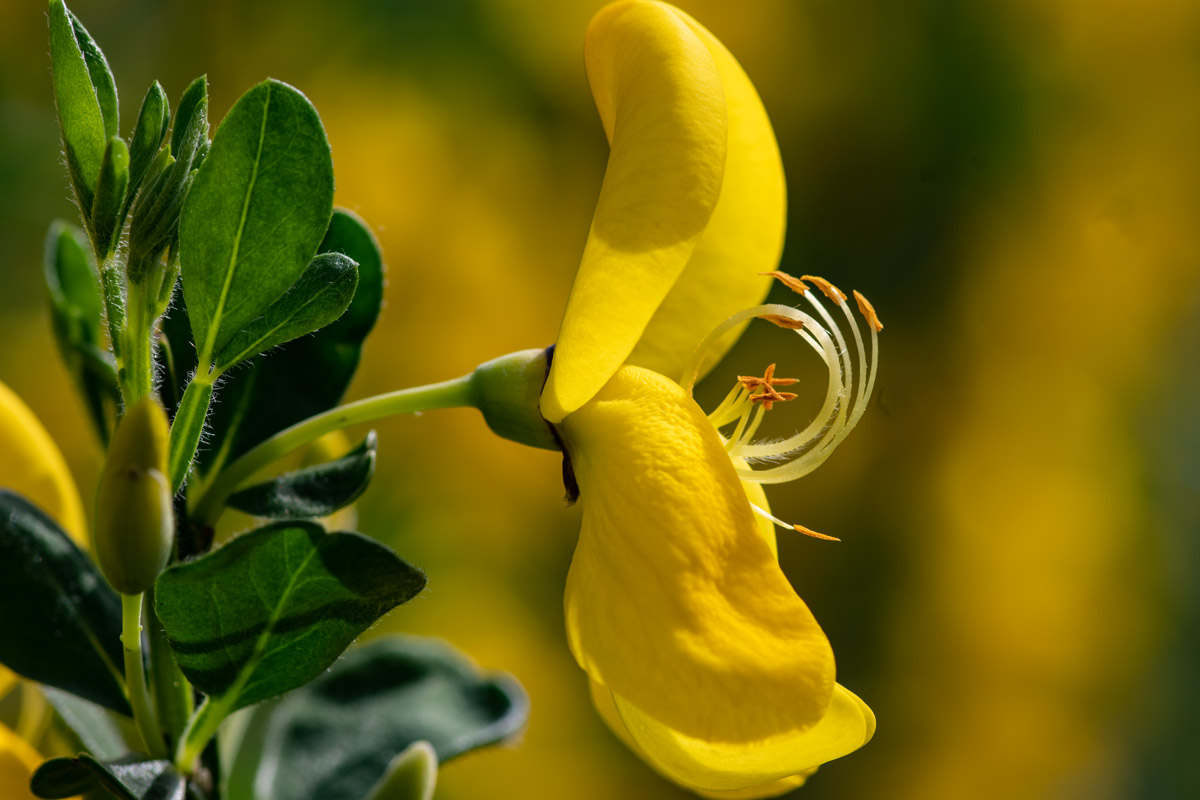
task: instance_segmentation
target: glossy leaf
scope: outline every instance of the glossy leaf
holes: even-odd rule
[[[315,518],[329,515],[351,503],[365,491],[374,473],[376,461],[377,436],[373,430],[358,448],[340,459],[283,474],[267,482],[249,487],[234,494],[228,499],[228,505],[254,516],[273,519]]]
[[[79,742],[89,753],[102,760],[112,760],[124,756],[130,749],[121,732],[112,713],[102,707],[64,691],[48,687],[42,687],[42,692],[66,725],[78,738]]]
[[[61,133],[69,172],[79,206],[85,217],[90,213],[94,193],[107,141],[106,124],[85,56],[77,39],[75,24],[62,0],[51,0],[49,6],[50,43],[54,87]]]
[[[327,533],[316,523],[274,523],[239,537],[223,547],[193,561],[171,567],[159,577],[156,587],[156,610],[181,670],[197,689],[220,701],[227,712],[300,687],[326,670],[355,638],[391,609],[418,594],[425,584],[424,574],[375,541],[356,533]]]
[[[183,205],[179,231],[184,296],[203,366],[295,283],[315,254],[332,214],[333,170],[329,145],[317,112],[302,94],[282,82],[267,80],[243,94],[224,119]]]
[[[222,379],[220,402],[215,405],[209,424],[215,440],[223,442],[225,450],[200,453],[197,460],[201,471],[219,469],[270,436],[306,418],[338,405],[344,395],[357,367],[363,342],[380,314],[383,289],[383,263],[377,242],[363,221],[349,211],[336,209],[319,252],[344,254],[358,263],[358,285],[348,309],[337,321],[309,336],[290,342],[253,361],[253,368],[231,370]],[[179,357],[180,361],[192,360],[194,369],[195,348],[187,348]]]
[[[167,760],[142,760],[132,757],[103,763],[87,753],[76,758],[58,758],[47,761],[34,773],[31,783],[32,790],[37,797],[57,800],[100,789],[121,800],[183,800],[187,789],[186,781]]]
[[[343,254],[325,253],[315,257],[294,285],[231,339],[215,358],[216,367],[221,371],[248,358],[324,327],[339,318],[346,310],[354,295],[358,279],[357,263]]]
[[[116,676],[122,674],[117,665],[121,664],[121,602],[90,560],[54,521],[18,494],[0,488],[0,607],[10,610],[0,616],[0,661],[20,675],[73,693],[104,706],[128,714],[129,710],[122,686]]]
[[[91,212],[91,224],[96,252],[106,258],[111,254],[119,237],[118,225],[123,210],[130,177],[130,158],[128,149],[123,140],[115,136],[109,140],[102,163]]]
[[[377,639],[350,651],[330,672],[282,701],[273,716],[267,746],[259,772],[259,800],[360,800],[383,777],[394,757],[419,740],[429,741],[441,762],[473,749],[492,744],[515,734],[525,723],[530,705],[524,691],[509,675],[482,673],[461,654],[440,640],[419,637],[394,636]]]

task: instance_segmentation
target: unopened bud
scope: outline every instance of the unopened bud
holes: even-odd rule
[[[476,407],[480,409],[489,427],[499,436],[531,446],[556,451],[562,450],[550,425],[542,416],[539,409],[539,399],[547,377],[549,364],[547,350],[532,349],[513,353],[491,360],[477,367],[472,376]]]
[[[136,595],[150,588],[170,557],[174,535],[172,496],[167,471],[168,428],[165,413],[153,397],[145,397],[129,409],[115,431],[100,481],[94,530],[94,548],[101,570],[112,587],[123,594]]]

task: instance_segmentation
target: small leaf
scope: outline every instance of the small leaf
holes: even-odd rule
[[[264,351],[322,328],[338,319],[346,310],[354,295],[358,280],[357,263],[342,254],[328,253],[316,256],[294,285],[255,319],[233,337],[216,356],[215,363],[219,371]]]
[[[30,788],[37,797],[58,800],[102,788],[120,800],[183,800],[187,789],[186,781],[167,760],[143,760],[133,757],[103,763],[87,753],[75,758],[56,758],[43,763],[33,775]]]
[[[202,75],[191,82],[181,96],[173,123],[171,141],[171,152],[179,158],[192,162],[203,142],[207,142],[208,128],[208,104],[206,75]]]
[[[116,665],[122,663],[120,601],[90,560],[50,518],[18,494],[0,488],[0,607],[11,610],[0,616],[0,661],[23,676],[70,692],[125,714],[130,713]]]
[[[91,223],[94,234],[93,242],[97,253],[106,258],[111,255],[120,232],[117,226],[121,220],[130,176],[130,159],[127,147],[121,138],[114,136],[109,141],[102,163],[91,212]]]
[[[165,136],[169,120],[169,103],[166,95],[159,82],[155,81],[148,90],[143,100],[132,136],[129,149],[130,153],[129,186],[121,217],[122,224],[128,213],[134,198],[156,157]]]
[[[383,775],[367,794],[366,800],[432,800],[436,786],[438,762],[436,753],[428,742],[421,740],[414,743],[393,758]]]
[[[239,537],[223,547],[193,561],[171,567],[159,577],[156,587],[157,614],[181,669],[194,686],[220,703],[225,713],[295,689],[323,673],[355,638],[391,609],[415,596],[425,585],[424,574],[375,541],[356,533],[327,533],[316,523],[274,523]]]
[[[65,723],[75,734],[84,748],[93,755],[102,760],[116,759],[128,753],[130,749],[115,720],[113,713],[91,702],[60,690],[48,687],[41,687],[44,695]]]
[[[296,282],[315,254],[332,213],[333,169],[329,145],[317,111],[301,93],[281,82],[269,80],[245,92],[224,119],[183,206],[179,229],[181,267],[185,298],[203,370],[210,365],[212,357]]]
[[[83,56],[103,120],[105,136],[110,138],[119,135],[119,109],[114,77],[103,53],[75,14],[68,10],[74,33]]]
[[[194,380],[187,386],[172,422],[170,430],[168,465],[170,475],[172,492],[178,492],[188,476],[193,458],[200,441],[213,391],[213,384],[206,379]]]
[[[270,481],[243,489],[230,497],[227,504],[246,513],[263,518],[278,519],[312,518],[326,516],[350,504],[366,490],[375,470],[377,439],[375,432],[371,431],[359,447],[340,459],[280,475]]]
[[[352,649],[330,672],[281,701],[274,714],[259,772],[273,779],[260,781],[262,800],[360,800],[383,777],[394,757],[422,739],[432,744],[440,762],[474,749],[501,741],[522,729],[530,709],[525,693],[511,677],[501,674],[482,674],[465,657],[440,640],[391,635]]]
[[[107,142],[106,124],[85,56],[77,39],[75,25],[62,0],[50,0],[49,9],[50,40],[54,87],[60,126],[69,172],[79,206],[85,218],[90,213],[93,196]]]
[[[341,252],[358,263],[358,283],[353,300],[341,318],[312,335],[286,344],[255,360],[251,369],[230,371],[223,379],[220,402],[215,407],[209,421],[215,440],[225,442],[223,449],[199,453],[198,468],[206,472],[219,469],[269,437],[295,423],[336,406],[344,396],[357,367],[364,339],[370,332],[380,312],[383,289],[383,266],[378,244],[364,222],[350,212],[338,208],[334,213],[319,252]],[[189,346],[179,359],[193,361],[186,369],[194,369],[195,353]]]

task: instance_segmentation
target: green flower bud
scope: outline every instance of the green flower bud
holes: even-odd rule
[[[489,428],[499,436],[538,448],[560,451],[561,447],[550,425],[542,416],[539,409],[539,399],[549,368],[548,352],[542,349],[533,349],[512,353],[489,361],[476,368],[471,379],[476,407],[482,412]]]
[[[153,397],[145,397],[129,409],[116,429],[102,474],[97,498],[94,531],[94,548],[101,570],[112,587],[123,594],[136,595],[150,588],[170,557],[174,536],[172,497],[167,472],[168,427],[165,413]]]

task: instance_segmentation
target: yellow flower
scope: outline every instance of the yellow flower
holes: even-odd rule
[[[822,463],[862,415],[874,376],[878,321],[866,300],[855,294],[872,331],[871,362],[844,295],[822,279],[806,278],[837,306],[831,315],[807,284],[773,271],[783,246],[785,189],[777,145],[760,99],[738,63],[712,35],[687,15],[663,3],[628,0],[605,7],[589,26],[585,51],[588,77],[612,148],[604,183],[541,399],[541,410],[563,442],[581,493],[583,524],[566,587],[565,608],[570,648],[591,679],[594,702],[609,726],[655,769],[682,785],[718,797],[767,797],[798,786],[818,765],[859,748],[874,734],[874,715],[862,701],[836,683],[832,647],[777,565],[774,524],[809,532],[771,517],[761,485],[795,479]],[[721,358],[747,324],[758,316],[793,331],[826,362],[830,376],[824,406],[810,426],[785,442],[757,443],[751,439],[769,408],[795,396],[775,388],[790,383],[772,375],[743,379],[708,418],[691,398],[692,383]],[[772,273],[801,293],[816,316],[783,305],[759,305],[768,288]]]
[[[87,536],[83,507],[65,461],[49,435],[33,413],[9,387],[0,382],[0,473],[0,487],[11,489],[27,497],[58,522],[81,545]],[[29,780],[42,759],[30,744],[0,723],[0,797],[20,800],[33,797],[29,789]],[[0,699],[9,692],[17,680],[12,672],[0,664]]]

